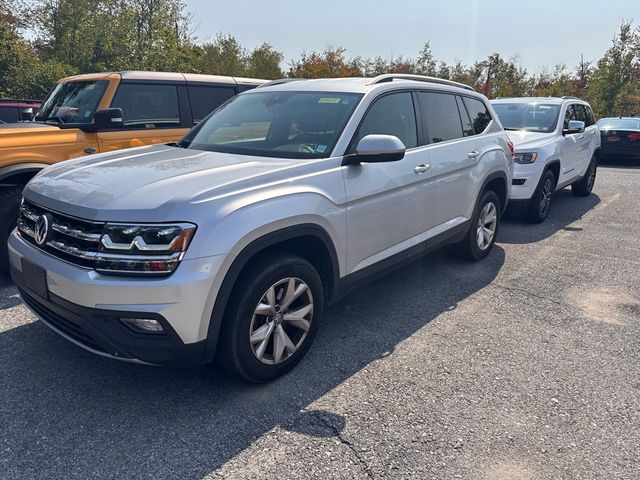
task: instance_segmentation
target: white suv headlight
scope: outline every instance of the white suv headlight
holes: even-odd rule
[[[99,251],[96,257],[96,270],[102,273],[113,274],[137,274],[166,275],[171,273],[176,269],[183,257],[197,228],[195,225],[186,223],[172,224],[139,225],[133,224],[107,224],[104,229],[100,241]]]
[[[537,158],[537,153],[533,152],[528,152],[524,153],[516,153],[514,159],[516,163],[523,164],[529,164],[534,163]]]

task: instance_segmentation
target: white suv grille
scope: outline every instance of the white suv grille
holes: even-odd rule
[[[25,200],[21,206],[18,222],[18,228],[22,237],[35,246],[54,256],[79,266],[90,268],[94,268],[95,260],[99,250],[100,240],[105,223],[88,221],[65,215],[43,208]],[[45,215],[46,215],[50,232],[43,243],[36,242],[36,224],[39,218]]]

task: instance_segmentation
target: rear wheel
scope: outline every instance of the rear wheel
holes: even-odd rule
[[[287,373],[304,357],[315,336],[319,320],[323,314],[324,298],[322,281],[314,267],[301,257],[284,253],[267,256],[245,271],[236,285],[225,316],[216,360],[230,373],[253,382],[265,382]]]
[[[500,201],[496,193],[492,191],[487,191],[482,195],[471,220],[471,225],[464,239],[457,244],[453,245],[453,252],[459,256],[470,260],[477,261],[486,257],[493,247],[499,229],[501,206]]]
[[[591,192],[595,183],[596,176],[597,172],[597,162],[595,157],[592,158],[586,173],[580,180],[572,185],[572,193],[576,196],[588,196]]]
[[[553,194],[554,194],[556,185],[556,179],[554,174],[551,170],[546,170],[536,191],[531,199],[527,208],[527,217],[530,222],[535,223],[541,223],[546,219],[550,212]]]
[[[0,188],[0,272],[6,274],[9,272],[9,262],[7,241],[10,234],[16,225],[18,216],[20,203],[24,186],[8,187]]]

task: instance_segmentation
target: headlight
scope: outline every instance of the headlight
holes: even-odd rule
[[[196,226],[192,224],[181,223],[175,224],[137,225],[127,224],[106,224],[100,240],[100,247],[96,259],[96,270],[102,273],[121,274],[135,274],[168,275],[176,269],[183,257],[196,230]]]
[[[535,152],[532,152],[528,153],[516,153],[514,159],[516,163],[523,164],[530,164],[534,162],[537,158],[537,154]]]

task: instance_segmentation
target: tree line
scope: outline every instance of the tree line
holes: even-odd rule
[[[120,70],[174,71],[273,79],[282,77],[311,78],[351,76],[373,76],[385,73],[408,73],[435,76],[468,84],[491,98],[509,96],[551,96],[574,95],[590,101],[598,116],[640,115],[640,29],[629,22],[623,22],[603,56],[595,61],[578,58],[575,66],[556,65],[538,72],[528,72],[516,58],[505,58],[497,52],[469,66],[458,61],[450,64],[435,59],[428,41],[415,57],[375,58],[349,57],[343,47],[331,47],[319,52],[304,52],[283,67],[284,55],[268,43],[247,50],[232,35],[220,34],[212,41],[201,43],[195,41],[194,20],[182,0],[0,0],[0,97],[43,98],[57,78],[80,73]]]

